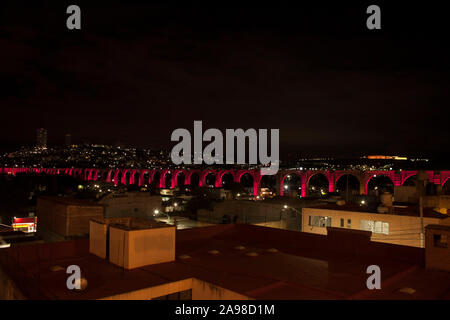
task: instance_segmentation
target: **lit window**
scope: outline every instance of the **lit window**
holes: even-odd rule
[[[389,234],[389,223],[377,221],[364,220],[360,220],[360,230],[371,231],[372,233],[383,234]]]
[[[323,227],[327,227],[331,226],[331,217],[313,216],[309,216],[309,225],[312,226]]]

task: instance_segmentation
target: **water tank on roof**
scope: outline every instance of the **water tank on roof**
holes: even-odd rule
[[[393,198],[390,192],[385,192],[380,195],[380,200],[382,204],[386,207],[390,207],[393,206]]]

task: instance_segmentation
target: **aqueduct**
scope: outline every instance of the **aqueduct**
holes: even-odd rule
[[[179,185],[179,175],[184,176],[184,185],[191,185],[193,175],[198,175],[198,187],[207,186],[207,175],[213,175],[215,179],[213,186],[218,188],[223,186],[223,179],[225,175],[231,175],[233,182],[241,182],[243,175],[248,175],[252,178],[253,192],[255,196],[260,193],[262,176],[259,169],[246,170],[236,169],[135,169],[128,168],[114,169],[79,168],[17,168],[0,168],[0,173],[15,175],[21,173],[57,175],[66,175],[87,181],[101,181],[111,183],[115,185],[136,185],[140,186],[153,183],[160,188],[166,188],[166,176],[170,174],[170,188],[174,188]],[[394,186],[402,186],[408,179],[417,175],[418,171],[376,170],[365,171],[347,170],[332,171],[328,170],[280,170],[276,176],[276,188],[280,197],[285,195],[284,181],[288,177],[295,175],[300,180],[301,197],[307,196],[311,179],[317,175],[325,176],[328,186],[328,192],[336,192],[336,183],[343,177],[347,175],[355,177],[359,183],[359,194],[367,194],[369,182],[375,177],[379,176],[388,177]],[[450,176],[450,171],[425,171],[428,181],[436,185],[444,186]]]

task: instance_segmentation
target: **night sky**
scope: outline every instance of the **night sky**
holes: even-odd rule
[[[445,27],[445,9],[426,1],[419,7],[400,2],[397,8],[379,1],[349,5],[320,3],[316,6],[257,3],[240,6],[225,2],[203,3],[188,7],[175,4],[147,5],[148,1],[123,1],[123,6],[117,1],[33,1],[41,4],[32,6],[29,1],[2,1],[0,20],[0,101],[1,110],[0,143],[2,151],[34,144],[36,127],[48,128],[49,145],[64,144],[64,133],[71,133],[74,143],[119,143],[140,147],[171,148],[170,135],[175,128],[186,128],[193,132],[193,120],[203,120],[203,128],[280,128],[281,154],[340,156],[383,153],[404,155],[446,156],[449,144],[450,68],[449,35]],[[369,4],[379,4],[382,11],[382,30],[367,30],[365,10]],[[82,12],[82,30],[66,30],[66,7],[78,3]]]

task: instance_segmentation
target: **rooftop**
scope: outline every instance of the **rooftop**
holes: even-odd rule
[[[339,210],[343,211],[362,212],[366,213],[387,214],[409,216],[413,216],[420,217],[419,206],[415,205],[404,205],[398,206],[394,204],[393,212],[389,213],[381,213],[369,211],[366,206],[351,203],[342,205],[338,205],[335,203],[329,203],[313,207],[316,209]],[[427,207],[423,207],[423,217],[443,219],[450,217],[450,215],[437,212],[432,209],[434,208]]]
[[[66,205],[83,206],[89,206],[102,207],[103,205],[97,202],[86,199],[82,199],[71,197],[51,196],[40,196],[39,199],[41,199],[55,202]]]
[[[432,224],[425,226],[425,229],[430,229],[441,230],[450,231],[450,225],[443,225]]]
[[[176,236],[176,261],[146,266],[131,270],[125,270],[89,253],[89,243],[87,239],[64,242],[15,247],[0,250],[0,262],[27,297],[35,299],[97,299],[184,279],[196,278],[256,299],[351,299],[355,298],[412,299],[437,299],[450,297],[450,273],[426,270],[423,266],[424,249],[371,242],[348,241],[349,234],[343,231],[347,241],[336,241],[336,236],[330,242],[326,236],[240,224],[178,230]],[[79,265],[89,284],[85,290],[77,292],[66,289],[66,267],[72,264]],[[382,270],[382,290],[366,290],[366,267],[372,264],[378,264]],[[397,291],[405,286],[413,288],[416,292],[409,294]],[[13,264],[13,257],[19,257],[20,261]]]

